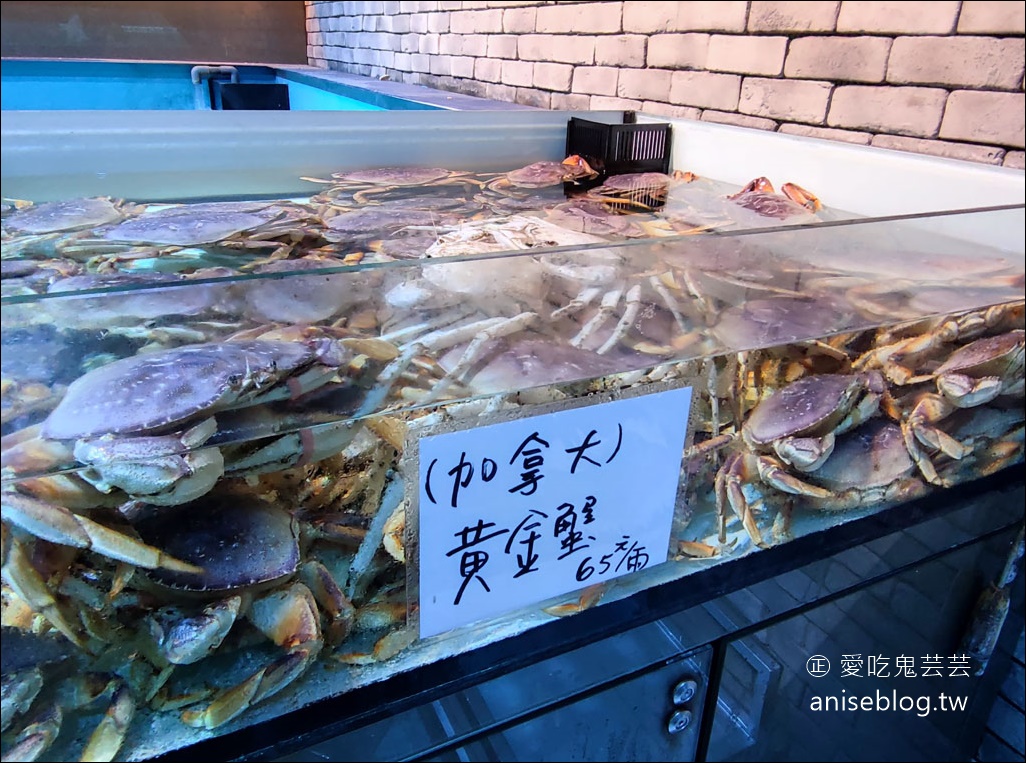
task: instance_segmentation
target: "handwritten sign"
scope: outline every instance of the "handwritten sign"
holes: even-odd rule
[[[657,564],[666,559],[691,399],[691,388],[681,388],[455,432],[423,437],[419,443],[420,633],[423,638]]]

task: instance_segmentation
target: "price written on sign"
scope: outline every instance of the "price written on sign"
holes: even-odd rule
[[[666,560],[691,400],[691,388],[682,388],[422,438],[419,444],[420,636],[431,636],[651,566]]]

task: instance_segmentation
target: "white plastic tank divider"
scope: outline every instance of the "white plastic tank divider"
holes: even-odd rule
[[[874,217],[1026,204],[1026,172],[971,162],[752,129],[680,119],[668,119],[638,113],[638,121],[670,122],[673,126],[671,167],[739,185],[764,175],[778,188],[785,182],[794,182],[812,192],[834,208]],[[1012,214],[999,215],[1003,224],[994,230],[980,224],[980,216],[932,218],[921,223],[926,230],[976,241],[1021,255],[1023,251],[1023,218]]]
[[[225,112],[75,111],[71,119],[68,112],[4,112],[0,164],[4,196],[40,200],[78,196],[107,195],[125,198],[173,199],[197,196],[310,192],[314,186],[299,179],[303,174],[316,176],[343,169],[394,166],[434,166],[473,171],[506,170],[539,160],[564,158],[568,118],[586,113],[539,110],[509,111],[418,111],[368,112]],[[587,112],[613,120],[621,112]]]

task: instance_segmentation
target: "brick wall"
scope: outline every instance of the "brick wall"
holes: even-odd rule
[[[307,2],[308,58],[313,65],[553,109],[626,109],[891,148],[1017,168],[1025,168],[1026,100],[1024,93],[1024,35],[1026,3],[982,0],[889,2],[862,0],[777,2],[767,0],[699,2],[594,1],[443,1]]]

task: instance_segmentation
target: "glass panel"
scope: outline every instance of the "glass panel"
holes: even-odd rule
[[[982,587],[998,577],[1012,540],[1013,529],[987,542],[975,544],[787,620],[733,643],[726,653],[708,759],[717,761],[778,760],[926,760],[970,758],[977,748],[992,690],[976,672],[978,664],[964,640],[973,622],[982,643],[1005,623],[1001,608],[974,609]]]
[[[697,740],[698,718],[708,680],[709,649],[697,651],[682,658],[680,642],[659,622],[648,624],[496,678],[424,706],[413,709],[286,756],[283,760],[392,760],[407,759],[527,715],[565,713],[565,709],[545,709],[606,684],[616,688],[602,691],[599,696],[616,695],[622,702],[625,695],[634,696],[630,674],[669,662],[665,672],[678,680],[693,680],[695,684],[688,699],[685,685],[677,698],[680,706],[694,714],[689,734],[679,738]],[[647,698],[656,724],[673,706],[672,687]],[[652,736],[661,739],[668,735],[654,730]],[[578,715],[582,708],[578,707],[571,712]],[[657,679],[661,688],[666,678]],[[644,685],[652,689],[651,678]]]
[[[218,428],[221,441],[268,436],[336,420],[572,382],[588,382],[629,372],[666,376],[673,364],[772,349],[771,356],[805,351],[802,343],[819,342],[819,355],[846,353],[856,366],[883,365],[885,352],[868,353],[865,344],[891,345],[906,322],[985,309],[979,319],[1011,327],[1023,284],[1023,259],[1012,235],[1006,252],[930,232],[944,217],[790,229],[751,235],[703,235],[617,243],[565,229],[538,218],[516,215],[457,225],[452,256],[334,267],[344,259],[270,259],[262,273],[224,275],[223,269],[199,268],[190,273],[82,273],[80,263],[49,259],[5,260],[3,309],[5,354],[5,435],[44,420],[69,385],[76,385],[54,418],[76,417],[124,383],[163,414],[146,421],[43,428],[58,440],[179,430],[215,412],[260,409],[272,401],[280,410],[263,423]],[[207,384],[191,391],[170,407],[163,387],[144,380],[170,378],[157,368],[205,368]],[[958,216],[975,227],[1021,229],[1023,211],[1011,209]],[[242,346],[269,352],[254,368],[237,349]],[[959,330],[958,340],[983,330],[975,326]],[[164,443],[175,452],[188,449],[188,442]],[[926,332],[936,346],[950,341]]]
[[[545,761],[638,760],[692,760],[697,746],[703,703],[707,686],[711,648],[706,648],[639,676],[614,684],[589,696],[537,715],[528,720],[427,758],[438,761],[482,760]],[[489,714],[491,703],[502,695],[483,692],[467,698],[463,712]]]

